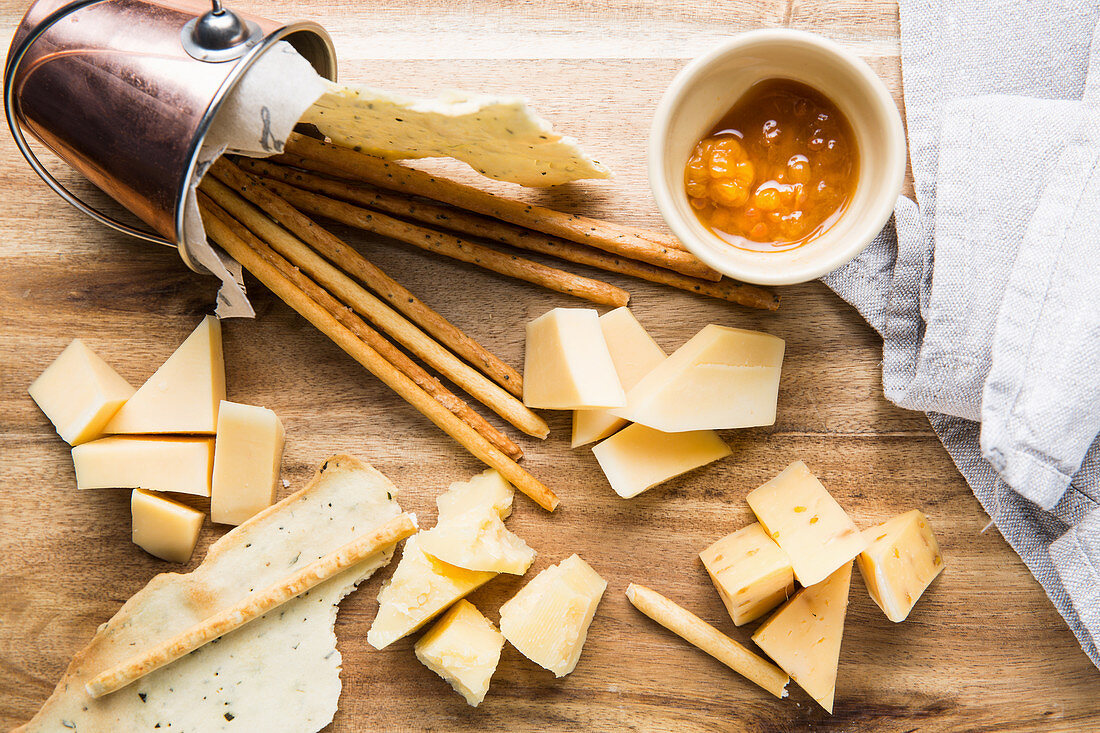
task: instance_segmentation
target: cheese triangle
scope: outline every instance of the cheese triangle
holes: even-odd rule
[[[216,434],[219,403],[225,399],[225,379],[220,322],[216,317],[208,316],[161,366],[121,408],[104,428],[106,434],[170,433]]]
[[[853,563],[848,562],[822,582],[798,592],[753,634],[752,640],[817,702],[832,714],[840,649],[848,601]]]

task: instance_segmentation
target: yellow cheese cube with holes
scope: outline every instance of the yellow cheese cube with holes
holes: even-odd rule
[[[758,618],[788,599],[795,589],[794,575],[789,557],[766,533],[759,523],[754,523],[719,540],[700,552],[700,557],[736,626],[740,626]]]
[[[238,525],[273,503],[280,475],[284,443],[284,428],[278,417],[269,409],[226,401],[222,401],[219,408],[211,490],[211,520],[216,523]]]
[[[514,489],[495,469],[488,469],[464,482],[455,482],[443,493],[437,497],[438,519],[440,523],[459,516],[469,510],[481,506],[491,507],[501,519],[505,519],[511,514]]]
[[[898,622],[904,621],[929,584],[943,571],[944,563],[936,540],[926,516],[918,510],[911,510],[863,533],[872,542],[856,559],[870,595],[891,621]]]
[[[418,629],[456,602],[493,578],[498,573],[471,571],[448,564],[422,552],[418,545],[419,535],[415,535],[405,541],[400,562],[391,578],[383,584],[378,596],[379,610],[367,634],[367,641],[377,649],[381,649]]]
[[[54,425],[61,438],[71,445],[76,445],[98,437],[110,419],[135,392],[134,388],[79,339],[74,339],[45,371],[27,389],[31,397]]]
[[[816,701],[831,714],[833,708],[839,655],[848,601],[853,563],[848,562],[821,583],[801,590],[756,630],[751,639]]]
[[[599,324],[620,382],[624,390],[629,390],[649,372],[666,358],[666,354],[645,330],[627,307],[620,307],[599,317]],[[571,448],[576,448],[607,437],[627,424],[626,420],[612,415],[606,410],[576,410],[573,416]]]
[[[500,608],[500,629],[505,638],[530,660],[562,677],[575,670],[587,636],[587,632],[607,584],[584,560],[574,554],[557,565],[546,568]]]
[[[132,491],[131,500],[132,526],[132,541],[150,554],[167,561],[182,563],[188,562],[196,545],[205,514],[185,505],[140,489]]]
[[[209,497],[211,490],[211,475],[213,464],[214,438],[174,437],[121,436],[103,438],[76,446],[72,450],[78,489],[124,488],[141,488],[155,491],[183,493]]]
[[[597,312],[591,309],[557,308],[528,323],[526,329],[523,401],[528,407],[552,409],[585,409],[615,407],[625,405],[625,396],[601,330]]]
[[[439,560],[470,570],[521,575],[529,568],[536,554],[522,539],[508,530],[494,507],[490,505],[475,507],[457,516],[438,522],[436,526],[418,536],[420,549]]]
[[[634,423],[598,444],[592,449],[600,466],[615,492],[623,498],[631,498],[659,484],[732,454],[729,446],[716,432],[707,430],[676,433],[666,433]]]
[[[445,680],[475,708],[482,702],[488,690],[491,678],[497,667],[504,643],[504,637],[488,619],[472,604],[465,600],[459,600],[441,619],[418,640],[414,647],[415,654],[422,663]]]
[[[152,376],[143,384],[106,425],[104,432],[111,434],[167,433],[215,434],[219,404],[225,398],[225,379],[220,320],[208,315]]]
[[[764,333],[712,325],[707,326],[646,375],[628,391],[626,407],[609,410],[613,415],[666,432],[677,432],[706,429],[741,428],[774,424],[780,374],[785,345],[783,340]]]
[[[796,461],[770,481],[750,493],[746,500],[767,533],[787,554],[791,561],[796,579],[804,586],[810,586],[822,581],[843,565],[848,563],[864,550],[869,541],[860,532],[854,523],[802,461]]]

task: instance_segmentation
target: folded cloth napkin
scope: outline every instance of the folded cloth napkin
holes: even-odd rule
[[[1034,3],[1012,0],[963,3],[945,0],[901,0],[900,7],[904,93],[916,201],[900,198],[893,222],[858,258],[823,280],[856,308],[884,338],[883,385],[886,396],[898,405],[927,412],[931,424],[995,525],[1036,576],[1095,664],[1100,665],[1100,401],[1100,103],[1100,1]]]

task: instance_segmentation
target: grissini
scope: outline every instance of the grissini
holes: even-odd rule
[[[789,682],[789,676],[779,668],[723,634],[712,626],[664,596],[642,585],[631,583],[625,591],[629,601],[644,614],[777,697],[782,698],[787,696],[786,686]]]
[[[653,265],[626,258],[494,219],[401,193],[381,190],[348,180],[325,177],[261,159],[241,158],[237,162],[246,171],[292,186],[398,216],[416,220],[432,226],[558,258],[567,261],[737,303],[750,307],[775,311],[779,305],[779,296],[767,289],[727,279],[716,282],[691,277]]]
[[[347,328],[400,370],[445,407],[476,430],[500,450],[514,460],[523,458],[522,450],[504,434],[486,421],[465,402],[449,391],[423,368],[366,323],[347,306],[340,302],[322,287],[312,281],[297,268],[275,251],[200,190],[199,194],[200,208],[203,215],[216,217],[269,262],[278,269],[280,273],[333,315]]]
[[[602,221],[490,194],[475,188],[412,168],[298,134],[292,132],[286,143],[285,150],[297,164],[324,172],[337,171],[383,188],[399,190],[437,200],[468,210],[627,257],[674,270],[686,275],[716,281],[722,276],[685,250],[668,247],[614,225],[608,226]]]
[[[504,478],[546,510],[553,511],[560,502],[555,494],[472,428],[453,414],[344,326],[324,308],[307,296],[215,217],[209,217],[204,221],[213,240],[275,294],[326,335],[337,345],[482,462],[498,471]]]
[[[178,635],[136,655],[101,673],[86,683],[85,688],[91,697],[98,698],[116,691],[259,617],[369,557],[416,533],[418,529],[415,515],[404,513],[312,562],[275,584],[250,594],[239,602],[209,617]]]
[[[199,187],[232,216],[254,232],[284,257],[303,270],[320,285],[369,320],[427,364],[513,425],[527,434],[544,439],[549,431],[548,424],[513,395],[455,356],[405,318],[369,292],[239,195],[263,202],[273,194],[254,182],[237,180],[231,171],[247,176],[238,170],[215,167],[214,176],[203,179]],[[314,226],[311,231],[316,232],[321,228]]]

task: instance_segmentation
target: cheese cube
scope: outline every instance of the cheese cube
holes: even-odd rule
[[[705,429],[741,428],[774,424],[780,374],[785,345],[782,339],[763,333],[709,324],[644,377],[629,390],[626,407],[609,410],[613,415],[666,432],[678,432]]]
[[[624,390],[629,390],[649,372],[666,358],[666,354],[644,329],[627,307],[621,307],[600,316],[599,323],[619,380]],[[627,424],[626,420],[615,416],[604,410],[576,410],[573,416],[571,448],[575,448],[607,437]]]
[[[214,448],[214,438],[125,436],[103,438],[76,446],[72,450],[78,489],[119,488],[141,488],[150,490],[210,496]]]
[[[226,401],[222,401],[219,406],[211,492],[211,520],[216,523],[238,525],[273,503],[280,475],[284,441],[284,429],[278,417],[269,409]]]
[[[422,551],[449,564],[470,570],[523,575],[532,563],[536,553],[523,540],[507,529],[496,510],[491,506],[478,506],[457,516],[438,522],[434,528],[419,535],[419,545]]]
[[[600,466],[615,492],[623,498],[631,498],[654,486],[731,454],[730,446],[715,432],[707,430],[676,433],[666,433],[636,424],[624,429],[592,448]]]
[[[794,575],[789,557],[766,533],[759,523],[754,523],[719,540],[700,552],[700,557],[736,626],[740,626],[758,618],[788,599],[795,589]]]
[[[801,590],[753,633],[752,640],[815,700],[831,713],[833,708],[837,671],[852,572],[852,563],[848,562],[819,584]]]
[[[469,510],[481,506],[491,507],[501,519],[505,519],[511,514],[514,491],[510,484],[494,469],[488,469],[465,482],[456,482],[451,484],[447,491],[437,497],[438,517],[439,523],[458,516]]]
[[[465,600],[459,600],[414,646],[415,655],[426,666],[445,680],[475,708],[482,702],[488,690],[491,678],[497,667],[504,643],[504,637],[488,619],[472,604]]]
[[[132,526],[132,541],[150,554],[167,561],[185,563],[189,561],[197,542],[205,514],[188,506],[140,489],[132,491],[131,500]]]
[[[624,406],[625,396],[600,327],[597,312],[591,309],[557,308],[528,323],[526,331],[523,402],[529,407],[553,409],[585,409]]]
[[[607,584],[584,560],[574,554],[557,565],[546,568],[500,608],[500,629],[505,638],[530,660],[562,677],[575,669],[586,640],[588,629]]]
[[[767,533],[789,556],[796,579],[804,586],[810,586],[822,581],[837,569],[853,560],[869,543],[849,517],[802,461],[796,461],[771,480],[749,494],[746,500]]]
[[[105,427],[104,432],[111,434],[167,433],[216,434],[219,403],[225,399],[225,379],[220,320],[208,315],[163,364],[118,411]]]
[[[368,643],[377,649],[381,649],[418,629],[452,605],[497,575],[496,573],[472,571],[448,564],[422,552],[418,545],[419,534],[405,540],[400,562],[391,578],[383,584],[378,596],[379,606],[378,612],[367,634]]]
[[[61,438],[71,445],[76,445],[98,437],[109,420],[135,392],[133,387],[79,339],[74,339],[53,362],[27,389],[31,397],[54,425]]]
[[[863,533],[872,542],[856,559],[870,595],[891,621],[898,622],[904,621],[917,601],[931,582],[943,571],[944,564],[937,542],[927,518],[918,510],[911,510]]]

